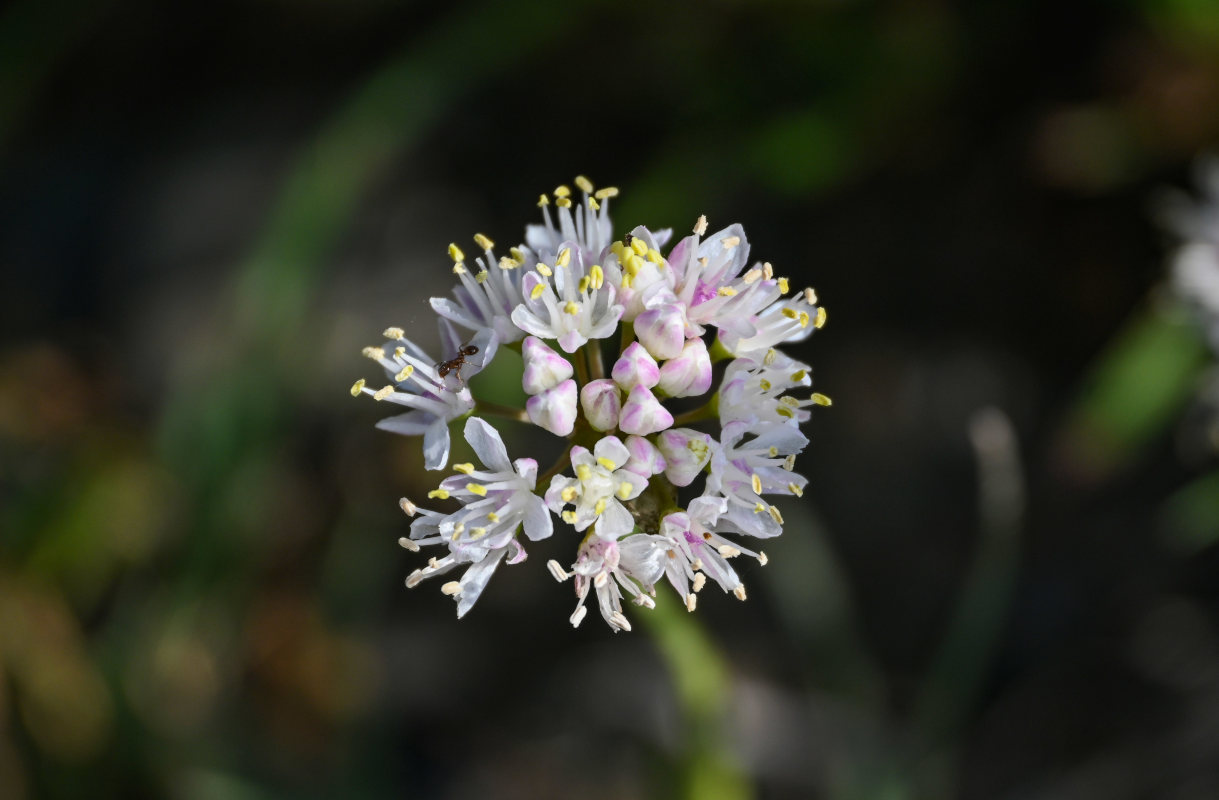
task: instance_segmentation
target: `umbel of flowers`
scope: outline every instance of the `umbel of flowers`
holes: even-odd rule
[[[766,555],[743,546],[742,537],[767,539],[781,534],[784,519],[770,497],[802,494],[807,479],[796,472],[796,457],[809,442],[800,429],[814,406],[829,406],[829,398],[811,391],[811,368],[779,350],[781,345],[802,340],[825,324],[826,314],[812,289],[796,291],[766,263],[749,263],[749,244],[739,224],[708,235],[706,218],[700,217],[691,233],[664,252],[672,232],[638,227],[616,239],[608,212],[616,188],[595,189],[585,177],[576,177],[579,199],[564,185],[539,199],[544,224],[527,226],[524,243],[498,256],[493,242],[481,233],[473,238],[480,253],[471,260],[455,243],[448,248],[457,283],[450,296],[430,299],[440,319],[441,360],[426,354],[397,327],[384,331],[385,344],[364,349],[384,369],[389,381],[375,389],[359,379],[350,392],[406,408],[377,427],[423,438],[424,467],[445,470],[450,453],[450,424],[464,418],[463,434],[481,463],[453,463],[453,474],[427,495],[435,511],[402,498],[400,505],[414,521],[400,544],[412,552],[428,546],[438,553],[407,578],[409,588],[434,575],[460,573],[440,588],[456,600],[459,618],[471,609],[499,565],[526,560],[525,542],[566,534],[575,546],[571,563],[547,562],[550,573],[559,581],[573,580],[577,601],[571,624],[580,625],[590,593],[612,630],[631,630],[622,600],[651,609],[657,585],[667,580],[691,612],[708,580],[744,601],[747,592],[731,561],[742,553],[766,564]],[[519,350],[523,359],[522,387],[529,398],[524,409],[507,409],[475,399],[469,383],[504,346]],[[532,425],[569,441],[562,458],[540,477],[533,457],[511,458],[489,415]]]

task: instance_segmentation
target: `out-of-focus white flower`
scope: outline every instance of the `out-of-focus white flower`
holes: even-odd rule
[[[1205,330],[1213,349],[1219,354],[1219,158],[1212,156],[1199,161],[1196,170],[1196,179],[1202,193],[1201,198],[1196,200],[1183,195],[1172,196],[1165,210],[1167,224],[1184,240],[1170,259],[1171,278],[1177,294],[1192,307]]]
[[[552,519],[541,498],[535,494],[537,462],[526,457],[511,463],[499,433],[479,417],[470,417],[463,432],[485,469],[479,470],[471,464],[455,464],[458,475],[446,479],[428,497],[441,500],[456,499],[462,507],[450,515],[419,508],[405,498],[401,502],[403,509],[416,518],[411,526],[411,537],[399,541],[408,549],[416,551],[422,546],[441,545],[450,551],[444,557],[431,559],[427,567],[414,571],[406,582],[412,588],[425,578],[445,573],[463,564],[470,564],[459,580],[445,584],[441,590],[456,599],[458,618],[464,616],[472,607],[501,561],[511,552],[510,564],[524,560],[526,554],[516,538],[520,528],[532,542],[552,536]]]

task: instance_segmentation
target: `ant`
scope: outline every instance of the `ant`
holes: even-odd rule
[[[455,372],[457,378],[462,385],[464,385],[464,380],[461,374],[461,370],[466,364],[466,358],[477,354],[480,349],[476,346],[467,344],[460,347],[457,356],[449,360],[436,363],[435,367],[439,376],[443,379],[451,372]]]
[[[632,234],[628,232],[623,239],[623,243],[625,247],[630,247],[634,238]]]

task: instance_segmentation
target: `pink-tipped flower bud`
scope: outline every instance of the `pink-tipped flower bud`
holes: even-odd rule
[[[573,431],[577,413],[577,392],[575,380],[568,379],[557,385],[528,399],[526,409],[529,419],[535,424],[559,436],[569,436]]]
[[[665,362],[659,373],[659,390],[672,397],[698,396],[706,393],[710,388],[712,381],[712,365],[707,348],[702,339],[695,338],[686,341],[679,356]]]
[[[656,443],[666,462],[665,474],[674,485],[681,487],[689,486],[712,457],[713,438],[708,434],[685,428],[664,431],[658,436]]]
[[[524,370],[522,378],[522,386],[525,392],[531,395],[535,395],[553,388],[573,376],[573,368],[571,364],[537,337],[529,336],[523,340],[522,354],[524,362]]]
[[[641,313],[635,320],[635,332],[639,340],[653,357],[661,360],[675,358],[680,354],[685,340],[685,322],[681,309],[675,304],[664,304]]]
[[[611,372],[613,380],[625,391],[630,391],[635,385],[641,385],[649,388],[656,386],[660,378],[660,368],[655,360],[639,342],[633,342],[625,350],[614,365]]]
[[[647,478],[663,472],[666,466],[665,459],[657,447],[644,437],[632,435],[626,438],[625,444],[630,454],[629,458],[624,468],[641,476]]]
[[[629,434],[646,435],[665,430],[673,424],[673,417],[661,404],[647,387],[637,384],[630,392],[626,402],[621,411],[619,426],[622,431]]]
[[[584,414],[590,425],[597,431],[609,431],[617,426],[622,404],[617,385],[610,379],[599,379],[587,383],[580,391],[580,403]]]

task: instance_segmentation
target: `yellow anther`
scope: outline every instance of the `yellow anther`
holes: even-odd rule
[[[628,289],[632,288],[633,282],[633,277],[629,274],[623,274],[621,281],[622,288]]]
[[[575,467],[576,477],[582,482],[588,481],[592,475],[591,467],[587,464],[580,464]]]
[[[359,396],[365,387],[366,381],[363,379],[359,379],[351,386],[350,392],[353,397]]]
[[[726,249],[736,248],[740,243],[740,237],[736,236],[732,236],[726,237],[722,240],[723,247]]]
[[[544,293],[546,288],[546,284],[540,282],[534,286],[530,293],[530,297],[533,301],[539,299]]]
[[[401,339],[404,337],[405,333],[403,329],[399,327],[389,327],[383,332],[383,336],[388,339],[393,340]]]
[[[799,319],[800,327],[805,328],[809,325],[811,320],[808,312],[802,311],[799,314]]]
[[[803,491],[801,487],[797,484],[793,483],[789,483],[788,488],[791,493],[792,494],[797,497],[802,497]]]
[[[362,355],[373,360],[379,360],[385,358],[385,353],[383,349],[379,347],[370,347],[372,346],[363,348]]]
[[[780,511],[777,507],[772,505],[768,508],[768,512],[775,522],[781,525],[784,524],[784,520]]]
[[[759,475],[753,474],[751,477],[751,485],[755,494],[761,494],[763,488],[761,479]]]
[[[576,500],[579,494],[575,487],[569,486],[561,490],[561,498],[566,503],[574,503]]]
[[[480,233],[476,233],[473,238],[474,242],[482,249],[485,251],[493,249],[494,243],[490,238]]]
[[[692,593],[687,595],[685,602],[688,612],[694,612],[697,606],[697,595]]]
[[[448,249],[448,253],[451,259],[456,263],[460,263],[464,261],[464,254],[463,252],[456,243],[450,243]]]
[[[527,259],[524,253],[519,247],[513,247],[508,251],[512,258],[518,262],[522,263]]]
[[[758,551],[757,558],[759,565],[764,566],[768,563],[768,556],[762,551]]]
[[[790,289],[790,285],[788,279],[785,277],[780,277],[777,281],[778,288],[782,294],[786,295]]]
[[[827,313],[823,307],[819,307],[817,310],[816,319],[814,325],[815,329],[821,329],[825,324],[827,320]]]
[[[580,280],[578,284],[578,292],[583,293],[587,291],[590,285],[590,278],[587,276],[583,276]]]
[[[449,499],[450,495],[447,490],[438,488],[434,490],[429,491],[427,496],[431,499]]]
[[[549,204],[549,199],[547,195],[543,193],[539,197],[537,204],[538,207],[543,207]]]
[[[771,458],[774,458],[778,456],[778,448],[772,445],[768,450],[768,453]]]
[[[815,305],[817,301],[817,296],[815,291],[810,286],[804,290],[804,297],[806,302],[810,305]]]
[[[781,311],[782,315],[790,319],[798,319],[799,313],[794,309],[790,307],[784,307]]]
[[[759,380],[759,387],[763,392],[767,392],[771,390],[772,386],[771,382],[765,378]]]
[[[753,510],[755,514],[756,513],[764,513],[767,509],[766,504],[760,502],[756,502]]]
[[[717,289],[717,295],[724,297],[731,297],[736,295],[737,291],[731,287],[727,286],[723,286]]]
[[[772,279],[774,274],[773,267],[769,262],[764,262],[762,266],[763,272],[764,277],[768,280]]]
[[[468,273],[463,263],[455,263],[452,269],[453,274],[460,275]]]
[[[743,277],[743,282],[747,285],[753,284],[762,277],[762,271],[757,268],[751,268]]]
[[[771,366],[777,358],[778,352],[771,347],[763,357],[763,364],[766,366]]]
[[[697,235],[702,236],[706,231],[708,224],[707,219],[705,215],[700,215],[692,231]]]
[[[600,265],[594,265],[590,268],[589,275],[591,282],[592,288],[599,289],[604,285],[604,271]]]
[[[483,497],[487,496],[487,490],[484,485],[472,482],[468,482],[465,487],[468,492]]]
[[[442,585],[441,590],[442,593],[448,596],[454,596],[460,593],[460,583],[457,581],[451,581]]]
[[[568,301],[563,308],[564,312],[570,315],[575,315],[579,313],[580,308],[579,304],[574,301]]]
[[[402,497],[399,502],[400,508],[409,516],[414,516],[417,512],[417,508],[414,503],[407,498]]]
[[[618,469],[618,465],[611,459],[604,457],[597,457],[597,462],[603,467],[612,472]]]
[[[825,395],[820,393],[814,393],[811,397],[812,402],[817,405],[827,407],[832,406],[832,399]]]
[[[487,528],[483,527],[473,527],[471,530],[471,539],[477,539],[481,538],[487,534]]]
[[[461,522],[457,522],[454,527],[454,540],[462,534],[465,530],[465,525]]]
[[[747,598],[746,590],[743,585],[738,585],[733,591],[734,596],[739,600],[744,602]]]
[[[594,187],[591,181],[586,177],[582,175],[578,175],[574,180],[574,182],[581,191],[588,194],[592,194],[594,190]]]
[[[518,268],[521,266],[521,262],[513,257],[505,256],[500,258],[498,265],[503,270],[510,270]]]
[[[790,471],[794,470],[796,461],[796,456],[793,454],[786,457],[783,466],[785,470]]]
[[[560,185],[553,190],[553,194],[558,198],[565,198],[570,196],[571,192],[570,188],[565,185]]]
[[[805,380],[807,376],[807,371],[802,369],[797,371],[790,376],[790,380],[795,383],[801,382]]]
[[[378,401],[382,401],[394,393],[394,387],[391,385],[387,385],[374,393],[373,396],[374,400]]]
[[[629,251],[622,263],[623,268],[626,273],[632,277],[638,275],[643,265],[642,259],[632,252]]]
[[[474,470],[474,464],[467,462],[465,463],[459,463],[453,464],[454,471],[467,475],[471,475]]]
[[[633,490],[633,486],[628,482],[623,481],[619,485],[616,493],[619,498],[624,501],[628,499]]]
[[[488,512],[487,515],[488,520],[493,523],[499,523],[500,519],[499,515],[495,512]]]
[[[404,381],[411,377],[415,369],[412,365],[408,365],[395,375],[395,381],[400,382]]]
[[[622,241],[614,241],[610,247],[611,251],[621,259],[623,252],[626,248]]]
[[[640,257],[644,256],[647,252],[649,248],[646,242],[642,238],[636,237],[632,239],[630,246]]]
[[[589,198],[587,202],[591,210],[596,211],[600,211],[600,204],[593,198]]]
[[[556,258],[556,265],[560,267],[566,267],[569,265],[571,257],[571,252],[570,248],[563,248],[558,254]]]
[[[561,197],[556,200],[556,206],[560,208],[570,208],[572,205],[572,200],[568,197]]]
[[[607,506],[607,501],[603,498],[598,500],[594,507],[594,513],[598,515],[602,514],[605,510]]]
[[[656,249],[652,248],[646,252],[646,259],[658,265],[662,264],[664,260],[662,255]]]
[[[539,262],[536,267],[537,272],[545,277],[551,277],[553,274],[553,272],[549,266],[543,263]]]
[[[776,414],[790,420],[794,417],[794,413],[791,408],[783,405],[778,405],[775,409]]]
[[[780,399],[780,403],[789,407],[794,408],[800,408],[800,401],[793,397],[789,396],[785,396]]]
[[[618,187],[605,187],[595,192],[595,199],[602,200],[618,196],[619,192]]]
[[[577,520],[577,516],[575,512],[570,510],[562,512],[562,519],[569,524],[575,525]]]
[[[485,269],[483,269],[475,275],[476,282],[480,284],[484,283],[489,276],[489,272]]]

